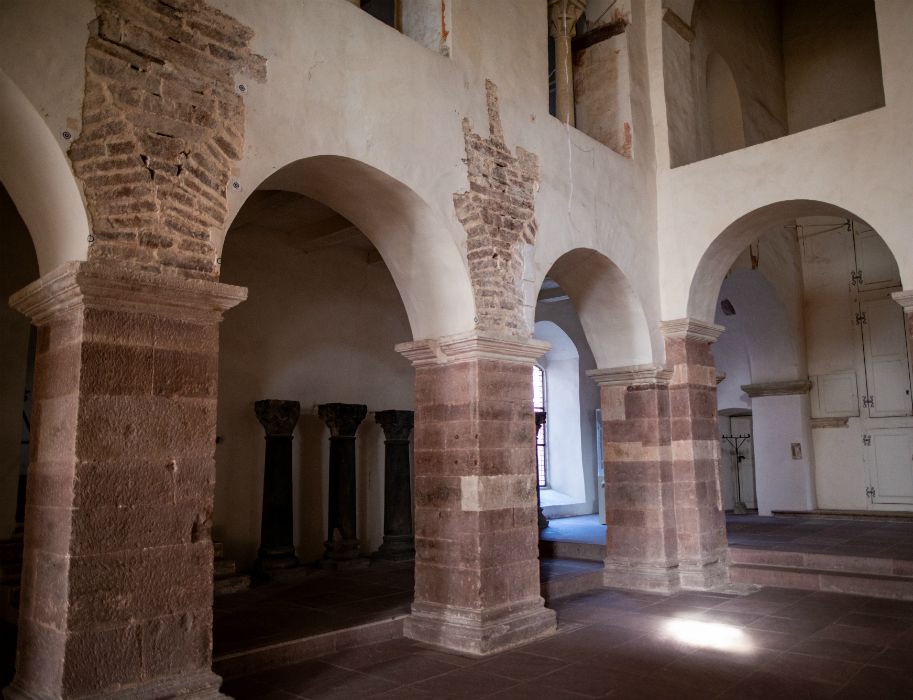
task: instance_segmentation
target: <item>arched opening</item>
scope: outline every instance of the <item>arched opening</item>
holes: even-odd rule
[[[745,147],[745,142],[741,103],[737,84],[730,68],[723,58],[716,53],[712,53],[708,58],[706,72],[708,111],[711,145],[711,155],[718,155]]]
[[[36,335],[28,319],[9,307],[5,299],[38,278],[38,261],[29,231],[5,187],[0,186],[0,295],[3,301],[0,305],[0,400],[0,641],[0,682],[5,684],[12,680],[14,669],[21,578],[25,504],[25,484],[29,459],[29,443],[31,412],[31,397]]]
[[[708,247],[692,283],[688,315],[698,318],[711,318],[728,329],[712,348],[718,375],[717,407],[721,418],[721,479],[725,506],[740,511],[735,480],[740,468],[747,490],[754,484],[759,520],[745,524],[735,516],[729,516],[730,542],[745,547],[745,533],[751,531],[750,546],[760,546],[757,529],[787,513],[913,511],[913,408],[908,330],[902,306],[891,297],[903,288],[898,264],[883,238],[861,218],[839,207],[821,202],[793,201],[772,204],[749,213],[732,224]],[[808,547],[808,542],[781,543],[783,549]],[[750,497],[741,504],[751,511]]]
[[[456,247],[425,204],[406,187],[367,165],[343,158],[328,156],[300,160],[278,171],[247,198],[226,235],[221,256],[220,281],[248,287],[248,300],[223,320],[220,342],[218,433],[213,538],[217,543],[214,663],[217,670],[234,653],[406,615],[413,596],[413,560],[385,561],[381,547],[387,545],[391,494],[388,489],[391,432],[378,414],[395,410],[411,417],[415,404],[415,371],[393,346],[414,338],[435,337],[472,327],[472,294]],[[264,433],[270,430],[254,403],[265,400],[285,401],[301,414],[294,420],[286,484],[269,484],[264,473]],[[288,503],[291,540],[283,562],[272,561],[266,521]],[[339,457],[340,439],[351,441],[350,463]],[[406,494],[406,516],[411,524],[412,504]],[[405,488],[409,489],[409,463],[405,464]],[[252,577],[255,590],[244,592]]]

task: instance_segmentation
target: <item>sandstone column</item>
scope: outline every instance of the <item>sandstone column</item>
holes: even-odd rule
[[[671,413],[671,431],[676,524],[680,583],[683,588],[704,589],[726,584],[728,580],[728,546],[719,483],[720,445],[716,393],[716,373],[710,346],[724,330],[721,326],[687,318],[660,323],[660,327],[665,337],[667,362],[673,373],[669,388]]]
[[[414,558],[415,554],[412,515],[411,479],[409,441],[414,422],[414,411],[387,410],[374,413],[375,421],[383,428],[385,436],[384,526],[384,534],[383,543],[375,555],[380,558],[399,560]]]
[[[673,372],[653,365],[636,366],[593,370],[588,373],[600,387],[603,440],[607,537],[604,583],[608,586],[673,593],[679,587],[673,470],[670,425],[669,382]]]
[[[367,414],[367,406],[358,404],[331,403],[318,406],[319,416],[330,429],[328,524],[328,536],[323,566],[334,567],[346,564],[351,565],[359,559],[359,541],[357,537],[357,508],[355,439],[358,427]]]
[[[245,299],[246,290],[218,283],[121,270],[97,263],[73,262],[62,265],[11,297],[11,305],[31,318],[39,329],[30,468],[27,493],[25,543],[16,678],[4,694],[9,698],[92,698],[120,694],[141,697],[216,696],[220,680],[211,670],[213,552],[210,531],[213,496],[219,323],[222,312]]]
[[[449,337],[402,344],[397,347],[416,367],[416,414],[414,444],[416,520],[416,590],[411,616],[406,620],[405,633],[411,638],[469,654],[491,654],[555,631],[555,613],[545,608],[540,594],[533,420],[531,400],[532,362],[547,350],[547,343],[473,332]]]
[[[549,31],[554,40],[555,50],[556,94],[556,116],[559,120],[572,126],[575,122],[574,113],[574,95],[573,66],[571,40],[576,35],[576,24],[586,7],[585,0],[549,0],[548,7]]]
[[[293,536],[292,450],[293,432],[300,414],[300,405],[298,401],[262,400],[255,402],[254,406],[257,417],[265,431],[264,485],[262,503],[260,544],[256,568],[265,573],[271,570],[292,568],[299,564],[294,547]]]

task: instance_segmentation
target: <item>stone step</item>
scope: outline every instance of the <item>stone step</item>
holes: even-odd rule
[[[235,560],[220,558],[216,558],[214,561],[214,574],[216,578],[233,575],[237,573],[237,565]]]
[[[733,563],[760,566],[767,566],[829,571],[845,573],[885,575],[890,576],[913,577],[913,560],[871,556],[848,555],[742,547],[732,546],[730,550],[730,558]]]
[[[220,559],[224,558],[224,543],[220,542],[213,542],[213,546],[214,556],[215,559]]]
[[[859,595],[900,600],[913,600],[913,576],[902,576],[796,567],[755,564],[735,563],[730,566],[730,578],[733,583],[737,583]]]
[[[223,655],[213,659],[213,671],[224,678],[231,678],[245,675],[258,671],[296,664],[311,659],[355,647],[393,640],[403,636],[403,621],[407,615],[399,615],[388,619],[336,630],[316,635]]]
[[[214,578],[214,596],[222,596],[240,592],[250,589],[251,583],[251,576],[243,574],[238,574]]]
[[[541,581],[540,590],[542,597],[547,601],[552,601],[565,597],[601,588],[603,587],[603,568],[601,565],[597,568],[582,569],[578,571],[551,577],[547,580]]]
[[[605,558],[605,543],[600,544],[563,541],[539,540],[539,554],[541,559],[570,559],[603,562]]]
[[[913,519],[913,511],[879,511],[857,510],[841,510],[821,509],[812,511],[804,511],[778,510],[772,511],[773,516],[791,518],[832,520],[836,519],[859,520],[873,522],[889,522],[910,523]]]

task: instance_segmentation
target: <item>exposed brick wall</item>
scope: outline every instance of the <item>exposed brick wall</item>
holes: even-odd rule
[[[115,258],[144,270],[175,272],[186,276],[217,277],[211,234],[225,226],[228,214],[227,191],[233,162],[242,157],[244,133],[244,103],[236,90],[238,73],[265,80],[265,60],[248,49],[253,31],[199,0],[96,0],[97,15],[86,50],[86,80],[81,133],[69,152],[75,173],[83,182],[95,240],[90,249],[90,258]]]
[[[528,336],[530,331],[524,318],[522,282],[523,272],[523,245],[534,245],[537,228],[534,207],[539,181],[538,156],[518,147],[516,158],[505,143],[500,119],[496,86],[487,79],[486,84],[489,124],[489,134],[487,138],[473,132],[468,118],[463,120],[467,168],[469,177],[469,191],[453,195],[457,215],[467,233],[467,254],[477,311],[477,329],[518,336]]]

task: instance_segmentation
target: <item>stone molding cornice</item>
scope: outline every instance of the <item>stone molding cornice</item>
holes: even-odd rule
[[[808,379],[795,380],[772,382],[768,382],[743,385],[740,388],[751,398],[771,396],[798,395],[806,394],[811,390],[812,384]]]
[[[608,368],[599,368],[587,371],[587,375],[599,386],[615,386],[660,385],[668,385],[672,376],[672,371],[660,365],[647,364]]]
[[[547,352],[550,346],[546,341],[505,336],[475,331],[432,339],[428,339],[397,344],[395,350],[410,360],[415,367],[445,364],[484,359],[531,364]]]
[[[892,293],[891,298],[899,304],[900,304],[906,314],[913,314],[913,290],[904,290]]]
[[[659,327],[660,331],[667,339],[679,339],[696,340],[709,343],[715,342],[726,329],[722,326],[691,318],[683,318],[660,322]]]
[[[11,296],[9,302],[10,306],[31,319],[34,324],[41,325],[57,315],[80,308],[88,308],[147,314],[192,322],[211,323],[221,320],[223,312],[247,299],[247,289],[208,280],[183,278],[165,274],[142,272],[96,262],[71,261],[61,265]]]

